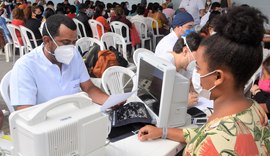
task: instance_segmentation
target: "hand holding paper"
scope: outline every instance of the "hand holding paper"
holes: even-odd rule
[[[122,102],[126,101],[130,96],[134,94],[137,90],[134,90],[136,91],[126,93],[118,94],[114,94],[109,96],[109,97],[101,107],[101,111],[103,112],[107,110],[107,109],[112,107],[116,105],[121,103]]]

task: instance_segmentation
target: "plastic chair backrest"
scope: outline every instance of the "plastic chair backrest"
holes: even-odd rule
[[[105,50],[106,49],[109,49],[110,46],[112,46],[116,49],[118,49],[118,51],[121,51],[124,58],[127,60],[127,45],[124,39],[121,35],[111,32],[107,32],[102,35],[101,40],[104,45]],[[119,45],[121,46],[120,49],[116,46],[120,46]]]
[[[85,27],[83,23],[77,19],[75,18],[73,18],[73,20],[75,23],[77,27],[77,30],[78,38],[87,37]]]
[[[135,50],[133,54],[133,61],[136,66],[137,66],[138,62],[138,57],[139,53],[152,53],[154,56],[154,52],[151,51],[147,49],[143,48],[139,48]]]
[[[135,27],[136,27],[137,31],[138,32],[141,39],[143,39],[148,38],[148,34],[147,33],[148,29],[147,24],[142,21],[138,20],[133,20],[132,23],[134,23]]]
[[[25,48],[26,46],[26,51],[29,52],[33,49],[37,47],[37,43],[34,33],[29,29],[24,26],[19,26],[21,31],[22,36],[24,43]],[[28,35],[30,34],[32,39],[30,39]],[[33,45],[31,44],[33,43]],[[32,40],[32,43],[31,42]]]
[[[104,46],[102,42],[99,40],[94,38],[88,37],[83,37],[79,39],[78,39],[75,44],[78,50],[80,47],[80,49],[82,53],[87,51],[89,50],[91,46],[93,46],[94,43],[98,44],[100,46],[100,50],[104,50]]]
[[[119,66],[114,66],[107,68],[104,72],[101,79],[102,79],[102,86],[105,92],[110,95],[113,94],[125,93],[125,88],[130,85],[131,80],[133,85],[131,91],[132,91],[136,90],[137,86],[136,79],[136,74],[131,70],[130,69]]]
[[[114,21],[110,23],[110,27],[112,32],[116,32],[115,33],[120,35],[124,37],[125,42],[129,43],[130,41],[130,34],[128,25],[125,24],[125,23],[117,21]],[[124,27],[126,31],[126,37],[123,36],[124,32],[123,34],[122,28]]]
[[[10,113],[14,111],[14,109],[12,105],[11,104],[9,91],[10,79],[11,71],[10,71],[6,73],[2,79],[0,85],[0,91],[4,101],[5,101],[6,104],[8,108]]]
[[[89,19],[88,22],[91,28],[93,36],[93,38],[95,38],[99,40],[100,40],[99,34],[98,31],[98,26],[101,28],[102,32],[102,34],[100,36],[102,36],[103,35],[105,31],[104,32],[104,27],[100,22],[93,19]]]
[[[7,27],[11,35],[12,39],[12,41],[15,47],[21,47],[20,43],[16,34],[16,30],[17,31],[21,32],[20,28],[18,26],[11,24],[7,24]]]

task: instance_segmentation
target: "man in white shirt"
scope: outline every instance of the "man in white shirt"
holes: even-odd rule
[[[200,23],[200,17],[202,17],[204,15],[205,11],[205,5],[203,0],[182,0],[179,7],[181,11],[186,11],[191,14],[194,19],[194,25],[199,25]]]
[[[161,55],[159,57],[166,60],[176,66],[176,71],[180,73],[184,76],[190,79],[192,75],[193,69],[195,68],[194,63],[191,67],[190,65],[192,65],[190,63],[194,61],[196,58],[196,52],[202,39],[198,33],[192,32],[190,34],[185,37],[181,38],[178,39],[175,44],[172,51],[167,53],[164,53]]]
[[[135,21],[136,20],[141,21],[145,23],[146,23],[146,18],[144,16],[144,7],[142,6],[138,6],[136,11],[137,13],[137,15],[131,17],[131,22]]]
[[[161,39],[159,43],[157,45],[155,51],[155,55],[158,56],[163,54],[161,53],[167,53],[172,51],[176,41],[182,36],[188,34],[189,32],[193,27],[193,18],[189,13],[185,12],[178,12],[180,13],[176,14],[172,22],[172,25],[173,31],[172,31],[167,35]]]
[[[10,87],[11,104],[16,107],[17,110],[39,104],[60,96],[73,94],[82,91],[87,92],[90,98],[92,98],[95,103],[103,104],[108,97],[109,96],[102,92],[99,88],[95,87],[91,81],[88,73],[81,56],[74,45],[77,39],[76,25],[71,19],[63,15],[58,14],[52,16],[47,19],[43,29],[43,44],[33,50],[29,53],[25,55],[16,62],[11,72]]]
[[[189,79],[191,79],[192,73],[196,66],[195,60],[196,58],[196,52],[202,39],[198,33],[192,32],[184,38],[179,38],[176,42],[174,46],[172,51],[168,53],[163,53],[163,55],[159,56],[167,61],[172,63],[176,67],[176,71],[178,72]],[[189,96],[188,102],[188,106],[191,107],[197,103],[198,99],[198,95],[196,92],[190,91]]]

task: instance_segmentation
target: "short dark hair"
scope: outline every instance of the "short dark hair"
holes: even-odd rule
[[[144,14],[144,10],[145,10],[143,6],[138,6],[136,11],[138,15],[143,15]]]
[[[262,62],[262,47],[261,42],[264,35],[264,28],[263,24],[267,19],[260,11],[254,8],[242,7],[234,7],[231,9],[229,9],[227,14],[222,14],[215,27],[216,34],[209,37],[202,41],[201,46],[205,47],[204,56],[208,64],[209,71],[213,71],[217,69],[223,69],[227,70],[231,72],[234,78],[235,84],[235,88],[244,88],[244,86],[257,69],[258,69]]]
[[[221,7],[221,4],[218,2],[213,2],[211,6],[211,10],[213,10],[218,7]]]
[[[186,36],[186,41],[191,51],[192,53],[192,51],[196,51],[198,48],[202,40],[202,38],[199,34],[195,32],[192,32]]]
[[[52,1],[48,1],[46,5],[46,6],[50,5],[54,6],[54,3]]]
[[[50,8],[46,8],[45,10],[45,14],[44,15],[45,19],[46,19],[55,14],[55,11],[54,10]]]
[[[182,52],[183,50],[184,45],[185,47],[184,39],[183,38],[179,38],[176,42],[173,47],[173,51],[178,54]]]
[[[188,45],[189,49],[190,47],[191,52],[196,51],[198,48],[202,39],[202,38],[199,34],[195,32],[192,32],[186,36],[186,41]],[[179,38],[176,42],[173,48],[173,50],[174,52],[179,54],[180,53],[183,51],[183,47],[187,46],[186,45],[185,42],[183,38]]]
[[[47,20],[46,18],[46,22],[43,28],[42,32],[43,36],[49,36],[48,31],[47,33],[46,27],[47,25],[47,28],[53,38],[54,38],[54,37],[59,35],[59,29],[61,24],[65,25],[65,26],[74,31],[75,29],[76,31],[76,25],[73,20],[66,16],[61,14],[57,14],[50,16]]]
[[[70,11],[70,13],[75,13],[76,11],[76,7],[74,5],[70,5],[69,7]]]

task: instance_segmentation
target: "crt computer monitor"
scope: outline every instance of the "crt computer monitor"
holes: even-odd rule
[[[145,104],[157,127],[174,127],[183,126],[186,121],[186,116],[188,99],[189,85],[189,80],[177,72],[175,66],[168,62],[158,57],[154,56],[154,54],[148,53],[143,53],[138,56],[139,61],[137,69],[137,75],[138,88],[137,95]]]

